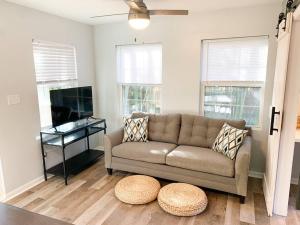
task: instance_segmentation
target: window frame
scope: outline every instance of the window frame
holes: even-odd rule
[[[206,62],[203,55],[207,55],[207,49],[205,48],[203,43],[206,41],[216,41],[214,42],[225,40],[229,41],[232,40],[236,39],[259,38],[266,38],[268,41],[268,51],[267,58],[269,55],[269,36],[267,35],[260,35],[259,36],[255,36],[233,37],[229,37],[213,39],[202,39],[201,41],[200,74],[200,102],[199,107],[200,115],[204,116],[205,94],[205,88],[208,87],[216,87],[220,86],[229,87],[257,87],[261,88],[261,95],[259,113],[259,123],[256,125],[245,125],[252,128],[252,130],[259,130],[259,131],[263,129],[263,118],[265,107],[264,103],[265,101],[265,94],[266,81],[268,73],[268,57],[267,59],[266,72],[264,81],[202,81],[203,75],[204,77],[203,63]]]
[[[158,87],[160,90],[160,99],[159,97],[160,105],[160,115],[163,112],[162,107],[162,92],[161,94],[162,88],[162,84],[131,84],[125,84],[121,83],[119,85],[118,83],[119,96],[120,102],[119,109],[121,118],[122,117],[127,117],[131,115],[129,113],[129,115],[124,113],[123,110],[124,101],[123,98],[123,87],[126,86],[135,86],[152,87]],[[147,113],[146,111],[145,113]]]
[[[249,126],[254,130],[261,130],[262,128],[263,115],[264,109],[265,89],[265,82],[263,81],[201,81],[200,90],[200,113],[203,117],[204,115],[205,95],[205,88],[208,87],[256,87],[261,88],[261,94],[262,92],[259,110],[259,121],[257,125],[246,125]]]
[[[151,42],[147,43],[143,43],[125,44],[121,44],[115,45],[116,66],[116,67],[118,71],[118,62],[117,64],[118,58],[118,47],[129,46],[135,46],[154,45],[160,45],[161,47],[161,57],[162,61],[161,68],[161,83],[157,84],[141,83],[122,83],[118,82],[118,73],[116,76],[117,86],[117,90],[119,98],[119,102],[118,100],[119,106],[119,115],[122,117],[126,117],[131,115],[126,115],[123,111],[124,100],[123,99],[123,86],[143,86],[147,87],[151,86],[154,87],[158,87],[160,90],[160,113],[163,113],[163,98],[162,94],[163,80],[163,44],[160,42]]]

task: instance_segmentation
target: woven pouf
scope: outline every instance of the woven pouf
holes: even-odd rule
[[[135,176],[130,176],[123,179],[119,181],[115,187],[115,194],[117,198],[121,201],[125,203],[132,204],[145,204],[153,201],[156,199],[160,189],[160,184],[157,180],[153,178],[148,176],[138,175],[133,175]]]
[[[189,184],[181,183],[173,183],[163,187],[160,191],[158,195],[158,202],[161,208],[165,211],[171,214],[178,216],[194,216],[201,213],[205,210],[208,203],[207,197],[204,191],[197,187]]]

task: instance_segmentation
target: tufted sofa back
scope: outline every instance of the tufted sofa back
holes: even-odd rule
[[[234,127],[241,129],[245,129],[246,122],[243,120],[234,120],[214,119],[206,117],[196,115],[178,114],[171,114],[161,115],[155,114],[133,113],[131,118],[138,118],[146,116],[149,116],[148,129],[148,138],[150,141],[154,141],[170,143],[181,145],[198,146],[198,147],[211,148],[218,134],[222,127],[225,122]]]
[[[178,144],[178,140],[180,129],[181,119],[181,115],[179,114],[169,114],[165,115],[137,113],[133,113],[131,118],[137,118],[147,116],[149,116],[148,127],[148,138],[150,141],[154,141],[170,143]]]
[[[179,138],[178,143],[180,145],[186,145],[202,147],[207,148],[211,148],[216,138],[222,127],[225,122],[234,127],[241,129],[245,129],[246,122],[243,120],[234,120],[214,119],[206,117],[194,115],[181,115],[181,126]]]

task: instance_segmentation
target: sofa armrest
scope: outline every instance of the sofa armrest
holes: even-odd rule
[[[247,194],[248,177],[251,153],[252,144],[252,140],[251,136],[247,136],[244,141],[242,145],[238,151],[236,158],[235,167],[235,176],[238,194],[242,196],[246,196]]]
[[[107,168],[111,168],[112,150],[113,147],[118,145],[122,143],[123,136],[124,130],[125,129],[121,128],[111,133],[104,136],[104,142],[105,160],[105,167]]]

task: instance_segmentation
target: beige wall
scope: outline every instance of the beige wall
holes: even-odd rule
[[[94,73],[94,52],[93,27],[43,13],[2,1],[0,1],[0,99],[0,155],[2,163],[3,175],[6,193],[10,193],[25,184],[42,176],[42,161],[39,142],[36,138],[39,134],[40,128],[39,116],[37,95],[32,50],[32,38],[43,40],[75,45],[77,50],[77,57],[79,85],[94,85],[95,74]],[[7,101],[7,95],[18,94],[21,98],[21,104],[8,106]],[[54,164],[58,159],[58,155],[49,154],[50,164]]]
[[[269,54],[268,69],[266,85],[266,90],[264,98],[263,125],[262,129],[253,131],[254,141],[254,145],[251,166],[251,170],[257,172],[264,172],[265,164],[265,156],[267,148],[267,140],[269,123],[268,112],[271,103],[274,69],[276,54],[276,48],[275,31],[277,16],[280,11],[280,5],[269,5],[257,7],[226,10],[218,11],[185,17],[162,17],[158,18],[152,17],[150,27],[143,31],[136,31],[128,27],[127,22],[95,26],[96,67],[97,65],[96,80],[98,90],[99,108],[101,115],[108,119],[108,126],[110,130],[116,129],[121,123],[118,86],[116,82],[116,68],[115,45],[126,44],[133,44],[136,37],[138,43],[144,43],[158,42],[162,43],[163,49],[163,76],[162,95],[163,103],[162,107],[164,113],[171,112],[178,112],[199,113],[200,109],[200,66],[201,40],[206,39],[269,35]]]

